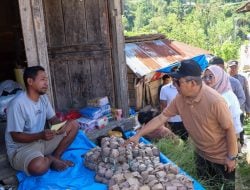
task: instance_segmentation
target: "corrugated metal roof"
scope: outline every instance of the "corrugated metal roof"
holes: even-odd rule
[[[249,12],[250,10],[250,1],[247,2],[235,11],[238,13],[242,13]]]
[[[139,78],[159,69],[181,60],[192,58],[199,55],[205,54],[209,54],[209,52],[205,50],[191,46],[181,42],[173,41],[166,39],[162,39],[158,40],[146,41],[139,42],[127,43],[125,44],[126,62],[129,67]]]

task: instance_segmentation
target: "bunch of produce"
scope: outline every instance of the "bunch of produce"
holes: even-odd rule
[[[145,144],[141,143],[137,146],[133,148],[130,144],[124,147],[124,139],[117,137],[104,137],[101,142],[101,147],[96,147],[87,153],[85,155],[85,166],[92,170],[96,171],[95,180],[102,183],[108,184],[110,190],[173,190],[189,190],[193,189],[193,181],[188,177],[179,173],[178,168],[171,164],[164,164],[160,162],[159,155],[160,153],[158,149],[151,144]]]

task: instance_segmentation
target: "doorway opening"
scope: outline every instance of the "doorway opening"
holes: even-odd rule
[[[7,80],[12,80],[16,81],[17,77],[16,77],[14,69],[18,69],[23,68],[27,66],[23,37],[21,24],[19,10],[18,1],[1,0],[0,3],[0,82]]]

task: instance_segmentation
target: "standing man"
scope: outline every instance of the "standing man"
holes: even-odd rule
[[[180,115],[187,130],[190,137],[191,137],[196,148],[196,155],[197,173],[201,178],[206,179],[221,186],[224,184],[224,189],[234,189],[235,179],[236,156],[238,152],[237,147],[237,143],[232,120],[229,109],[222,96],[213,89],[207,86],[202,83],[200,66],[193,60],[185,60],[180,62],[180,66],[176,72],[169,74],[173,77],[173,81],[179,93],[167,108],[165,108],[161,114],[150,121],[134,136],[129,139],[126,143],[133,142],[138,144],[139,138],[153,131],[159,127],[171,117],[176,115]]]
[[[162,87],[160,93],[160,100],[161,110],[164,110],[172,101],[176,96],[178,93],[178,92],[175,86],[171,81],[170,83]],[[168,123],[170,127],[173,132],[174,133],[179,136],[182,140],[186,141],[188,138],[188,134],[185,128],[181,118],[179,115],[178,115],[171,117],[168,121]]]
[[[20,94],[12,101],[7,111],[7,127],[5,135],[8,158],[12,167],[17,170],[23,171],[28,175],[41,175],[47,172],[49,168],[59,171],[65,170],[66,168],[74,165],[75,164],[68,160],[61,160],[61,156],[64,151],[71,143],[77,134],[78,128],[78,123],[75,121],[67,121],[63,127],[57,131],[53,131],[45,128],[46,119],[52,125],[60,122],[56,117],[55,112],[52,107],[46,94],[48,87],[48,79],[43,67],[39,66],[35,66],[33,67],[29,67],[25,69],[23,77],[27,91]]]
[[[169,75],[165,74],[164,74],[162,78],[162,84],[159,86],[158,91],[158,96],[160,96],[160,94],[162,87],[170,83],[171,81],[171,77]]]
[[[238,61],[235,61],[233,60],[228,62],[228,67],[230,76],[231,76],[238,80],[243,88],[246,99],[245,103],[242,107],[243,114],[241,116],[241,121],[243,125],[244,123],[244,111],[246,114],[248,118],[250,115],[250,100],[249,87],[247,79],[242,74],[241,76],[238,72]],[[241,145],[245,144],[244,143],[244,131],[240,133]]]

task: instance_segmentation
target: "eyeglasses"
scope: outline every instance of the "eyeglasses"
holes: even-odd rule
[[[202,77],[203,80],[210,81],[214,78],[214,75],[210,74],[211,75],[206,75]]]
[[[187,79],[183,81],[180,81],[180,79],[173,78],[172,81],[173,79],[173,83],[176,87],[176,84],[179,88],[181,84],[182,83],[191,81],[194,79]]]

